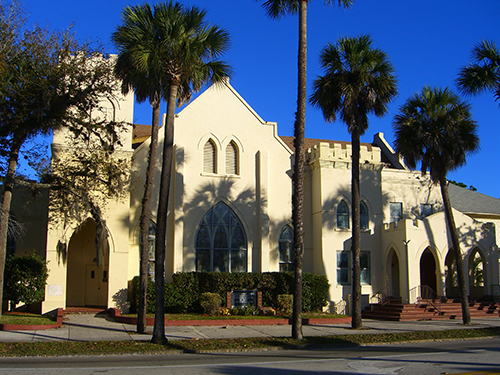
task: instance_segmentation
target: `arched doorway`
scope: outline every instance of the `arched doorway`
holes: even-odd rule
[[[485,281],[486,277],[484,263],[485,265],[484,259],[481,253],[478,248],[474,249],[474,250],[469,258],[469,284],[470,296],[474,298],[479,298],[484,297],[485,293]]]
[[[434,256],[430,249],[426,248],[421,257],[420,262],[420,272],[421,298],[428,299],[432,299],[437,298],[438,294],[437,285],[437,275],[436,264]]]
[[[101,265],[97,267],[97,257],[95,243],[96,224],[94,220],[88,219],[76,230],[72,236],[68,247],[67,270],[66,297],[66,306],[82,306],[107,307],[108,297],[108,257],[109,251],[105,252],[103,261]]]
[[[389,290],[389,295],[394,298],[401,298],[400,287],[400,274],[399,259],[395,250],[391,247],[388,258],[388,274],[389,278],[388,282]]]

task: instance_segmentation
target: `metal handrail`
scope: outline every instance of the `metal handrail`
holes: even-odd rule
[[[377,300],[377,302],[376,303],[383,306],[384,305],[388,304],[390,301],[388,294],[388,286],[387,286],[381,290],[380,291],[375,293],[370,297],[369,301],[372,306],[371,307],[373,310],[372,299],[376,298]]]
[[[440,315],[441,313],[441,299],[435,291],[427,285],[420,285],[409,291],[411,292],[416,290],[418,294],[416,299],[415,304],[424,303],[423,301],[425,300],[425,303],[429,304],[435,308]],[[438,301],[436,304],[436,300]]]

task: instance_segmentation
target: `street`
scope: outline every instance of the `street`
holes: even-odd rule
[[[500,338],[492,339],[414,343],[391,345],[381,345],[353,348],[274,351],[259,351],[206,354],[135,355],[89,357],[84,356],[64,357],[56,357],[0,358],[0,374],[32,374],[43,375],[68,373],[82,375],[101,373],[126,375],[143,373],[154,374],[236,374],[240,375],[251,374],[401,374],[409,375],[466,374],[500,374]]]

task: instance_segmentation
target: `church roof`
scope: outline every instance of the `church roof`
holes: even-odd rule
[[[477,214],[500,215],[500,199],[495,198],[469,189],[458,186],[451,183],[448,186],[450,199],[452,207],[463,213],[470,214]]]

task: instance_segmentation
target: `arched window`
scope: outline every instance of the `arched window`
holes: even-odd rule
[[[156,224],[152,221],[150,221],[148,232],[148,274],[154,282],[155,274],[155,244],[156,238],[157,228]],[[142,237],[139,233],[139,246],[140,250],[139,257],[142,249],[141,246],[141,241]]]
[[[293,231],[291,227],[287,225],[282,229],[279,239],[279,268],[280,272],[289,271],[293,271],[293,254],[294,236]]]
[[[360,228],[361,230],[365,230],[369,229],[369,218],[367,205],[363,202],[361,202],[360,205]]]
[[[343,200],[338,204],[337,209],[337,227],[341,229],[348,229],[349,227],[349,212],[348,207],[345,201]]]
[[[227,145],[226,150],[226,174],[233,175],[238,175],[239,173],[239,161],[238,148],[234,141],[232,141]]]
[[[196,236],[195,246],[196,254],[196,271],[203,272],[247,272],[247,245],[246,236],[242,225],[239,219],[233,211],[225,204],[220,202],[207,212],[200,224]]]
[[[217,173],[216,164],[217,156],[216,147],[215,143],[210,139],[205,143],[203,153],[203,172],[208,173]]]

